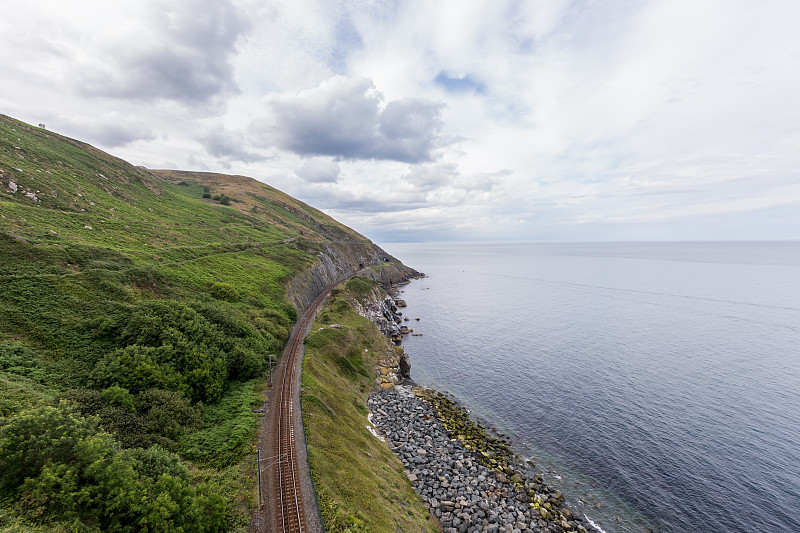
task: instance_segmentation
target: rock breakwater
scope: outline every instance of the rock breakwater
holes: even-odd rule
[[[565,505],[561,494],[548,488],[540,476],[527,477],[521,464],[515,465],[513,456],[503,440],[486,434],[483,428],[472,421],[465,421],[465,410],[442,395],[405,386],[398,386],[392,389],[375,391],[368,400],[372,421],[404,464],[407,476],[416,491],[439,521],[445,533],[507,532],[512,533],[555,533],[596,531]]]

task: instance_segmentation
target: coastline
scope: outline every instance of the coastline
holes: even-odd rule
[[[501,524],[500,529],[515,533],[539,532],[546,533],[557,533],[581,531],[607,533],[572,503],[567,501],[560,491],[546,483],[531,459],[525,460],[519,456],[520,443],[501,433],[491,420],[475,416],[448,392],[443,393],[415,382],[409,374],[393,384],[403,395],[411,394],[431,407],[430,416],[435,417],[449,440],[461,444],[450,450],[452,456],[471,456],[476,462],[495,474],[495,480],[505,492],[513,498],[529,522],[523,524],[510,520],[493,522]],[[411,474],[413,488],[419,496],[425,487],[419,484],[420,476],[415,473],[415,454],[402,456],[400,447],[381,431],[381,438],[386,439],[392,450],[404,464],[407,475]],[[405,302],[400,299],[403,289],[412,279],[384,287],[392,305],[387,308],[395,322],[408,321],[394,304],[400,300],[405,308]],[[467,524],[467,528],[443,527],[445,533],[467,533],[471,531],[491,531],[485,510],[483,516],[471,516],[469,520],[460,521],[459,525]],[[432,514],[441,520],[441,501],[422,498]],[[397,345],[401,353],[408,358],[401,347],[405,334],[396,336],[383,328],[379,328]],[[368,402],[371,413],[369,423],[380,429],[380,419]],[[381,387],[379,377],[379,389],[369,396],[371,403],[376,396],[386,396],[386,388]],[[377,325],[373,317],[368,317]],[[421,273],[420,278],[428,277]]]
[[[491,422],[471,416],[469,411],[451,396],[418,385],[410,378],[408,358],[400,344],[403,335],[397,331],[405,318],[399,308],[405,307],[398,299],[403,283],[383,285],[383,291],[371,290],[354,280],[347,287],[353,291],[348,298],[354,311],[371,322],[387,344],[387,351],[376,360],[372,391],[365,397],[366,421],[369,439],[397,461],[401,484],[418,497],[418,503],[444,533],[526,533],[603,532],[571,504],[560,491],[545,482],[541,474],[533,472],[534,464],[519,458],[512,446],[510,438],[498,432]],[[319,327],[320,331],[344,332],[352,326],[340,323]],[[396,500],[389,504],[398,512],[404,507]]]
[[[371,393],[368,405],[372,414],[371,420],[392,450],[404,464],[406,474],[414,489],[438,520],[445,533],[461,533],[509,531],[513,533],[535,533],[592,532],[598,531],[584,516],[574,511],[560,492],[547,486],[541,476],[536,474],[529,477],[525,463],[513,452],[504,436],[491,434],[484,426],[474,421],[459,403],[438,392],[403,382],[392,389],[384,389]]]

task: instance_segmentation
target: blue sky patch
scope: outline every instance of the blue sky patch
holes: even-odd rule
[[[473,91],[481,94],[485,92],[486,88],[484,84],[474,79],[469,74],[462,77],[452,77],[443,71],[440,71],[433,81],[438,85],[444,88],[449,92],[471,92]]]

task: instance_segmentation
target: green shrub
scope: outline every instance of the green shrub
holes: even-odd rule
[[[174,391],[185,395],[196,401],[211,403],[218,401],[227,380],[246,380],[259,375],[264,371],[268,355],[277,351],[281,347],[267,328],[284,338],[288,335],[288,329],[281,324],[289,322],[286,318],[263,313],[269,320],[264,319],[255,327],[252,322],[261,316],[257,313],[245,314],[221,300],[215,302],[195,303],[190,306],[174,302],[153,301],[142,304],[134,310],[121,333],[122,342],[128,346],[108,352],[96,365],[90,376],[92,386],[105,388],[116,385],[136,394],[154,388]],[[231,285],[217,283],[214,290],[221,292],[235,291]]]
[[[219,468],[232,464],[248,452],[257,421],[253,408],[260,403],[257,391],[263,386],[263,379],[256,379],[245,382],[234,382],[218,404],[205,406],[202,413],[203,427],[197,431],[185,435],[180,442],[181,455],[196,461]]]
[[[236,302],[239,298],[239,292],[233,285],[226,283],[216,282],[210,287],[210,292],[215,299],[231,302]]]
[[[373,285],[369,282],[371,281],[361,277],[355,277],[347,282],[347,289],[352,292],[360,295],[369,294],[371,291]]]
[[[227,357],[229,372],[229,376],[233,379],[242,380],[246,380],[257,376],[263,372],[267,364],[267,356],[270,351],[269,345],[265,342],[253,337],[243,339],[237,339],[233,348],[228,352]]]
[[[124,274],[127,280],[134,288],[142,290],[147,289],[156,292],[160,292],[162,286],[166,285],[166,280],[163,273],[155,267],[148,265],[143,266],[139,266],[127,269]]]
[[[93,383],[102,386],[117,384],[135,393],[152,388],[158,388],[180,392],[189,395],[194,401],[215,402],[220,398],[228,373],[225,352],[233,348],[234,340],[229,338],[215,325],[189,306],[175,302],[156,301],[144,304],[134,312],[122,334],[122,341],[130,346],[110,353],[98,364],[92,375]]]
[[[191,405],[190,400],[176,392],[157,389],[148,390],[133,398],[134,402],[133,409],[125,408],[108,401],[105,394],[89,389],[77,389],[69,392],[62,397],[75,404],[84,416],[95,416],[99,418],[101,426],[107,431],[114,435],[124,448],[146,447],[157,445],[173,450],[177,448],[177,440],[188,431],[201,426],[200,409]]]
[[[99,429],[94,421],[84,418],[63,403],[57,407],[41,407],[20,413],[0,428],[0,494],[14,501],[21,512],[31,519],[47,523],[54,518],[67,521],[78,521],[104,531],[123,532],[148,531],[221,531],[225,529],[225,503],[221,497],[211,493],[206,485],[192,486],[190,473],[176,457],[157,447],[146,450],[122,451],[111,435]]]
[[[203,401],[207,403],[215,403],[221,398],[225,381],[227,377],[227,368],[224,360],[220,357],[202,350],[192,350],[186,354],[180,366],[186,383],[190,389],[193,401]]]
[[[122,334],[122,340],[126,345],[136,344],[156,347],[172,341],[182,344],[191,343],[205,345],[215,345],[221,336],[216,328],[192,308],[182,303],[171,301],[153,301],[144,303],[135,310]]]
[[[102,391],[102,396],[109,405],[120,407],[126,409],[126,410],[135,412],[135,397],[126,389],[117,385],[112,385],[112,386]]]
[[[134,393],[141,392],[153,388],[165,389],[190,394],[185,378],[169,362],[172,358],[172,346],[151,347],[134,344],[123,349],[116,350],[110,353],[99,362],[91,374],[91,382],[96,386],[104,388],[114,385],[123,387]]]
[[[29,348],[18,343],[0,343],[0,370],[13,374],[25,377],[37,383],[47,383],[52,380],[54,372],[54,366],[51,362],[43,360],[38,354]]]
[[[144,426],[150,435],[159,435],[167,439],[166,444],[161,444],[170,447],[176,446],[179,438],[190,430],[198,428],[202,425],[200,408],[192,405],[189,399],[173,391],[152,389],[138,395],[137,400],[137,408],[143,419]]]

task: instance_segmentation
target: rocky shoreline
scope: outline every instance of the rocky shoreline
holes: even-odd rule
[[[469,419],[465,409],[439,393],[407,385],[399,385],[393,388],[378,390],[369,397],[368,406],[372,414],[371,421],[403,463],[408,478],[433,515],[437,517],[445,533],[507,532],[514,533],[596,532],[583,517],[569,509],[560,493],[546,486],[541,476],[526,477],[524,465],[515,457],[502,438],[489,435],[483,427]]]
[[[561,493],[548,487],[540,475],[526,476],[528,469],[509,447],[509,442],[501,436],[493,435],[471,418],[466,409],[443,394],[416,386],[410,380],[410,362],[402,347],[398,345],[377,367],[377,390],[369,396],[371,432],[385,439],[404,465],[406,474],[414,489],[438,520],[444,533],[532,533],[597,532],[584,517],[567,506]],[[398,285],[383,288],[388,292],[375,291],[367,301],[355,302],[357,312],[371,321],[388,337],[398,344],[404,333],[400,325],[402,314],[397,310],[405,304],[399,299]]]

